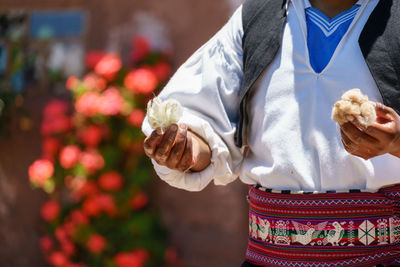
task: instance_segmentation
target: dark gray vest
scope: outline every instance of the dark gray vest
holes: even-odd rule
[[[244,79],[239,95],[241,100],[240,105],[240,113],[238,125],[235,137],[235,143],[239,148],[247,144],[246,140],[249,120],[248,115],[248,104],[255,87],[253,86],[265,69],[272,61],[280,48],[281,44],[283,29],[286,19],[286,0],[247,0],[243,5],[242,17],[244,33],[242,41],[243,49],[243,63]],[[384,104],[393,108],[400,115],[400,1],[396,0],[380,0],[377,6],[370,16],[359,38],[359,44],[364,57],[382,96]]]

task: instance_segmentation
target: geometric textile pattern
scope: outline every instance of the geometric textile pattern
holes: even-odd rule
[[[399,214],[400,184],[374,193],[370,192],[360,192],[305,194],[287,194],[261,190],[256,186],[251,186],[248,197],[250,205],[249,212],[249,241],[246,256],[247,261],[257,265],[268,266],[373,266],[379,264],[395,264],[400,256],[400,219]]]

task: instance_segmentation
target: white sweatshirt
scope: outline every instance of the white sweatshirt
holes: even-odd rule
[[[382,102],[381,96],[362,55],[358,43],[358,38],[369,16],[377,4],[378,0],[362,0],[360,9],[325,69],[320,73],[316,73],[310,66],[307,45],[304,0],[291,0],[289,4],[287,22],[284,29],[282,46],[273,62],[266,70],[258,82],[255,94],[250,104],[250,129],[248,139],[250,150],[248,157],[244,158],[234,143],[234,133],[238,119],[239,105],[238,93],[241,86],[243,76],[242,65],[242,10],[240,6],[225,26],[210,40],[190,57],[178,70],[160,94],[161,99],[173,98],[179,101],[186,109],[180,122],[185,123],[208,142],[212,151],[211,164],[204,171],[182,173],[159,165],[153,161],[155,169],[160,178],[173,186],[191,191],[200,191],[212,181],[218,185],[224,185],[234,181],[238,176],[245,184],[256,184],[275,189],[314,191],[360,189],[375,190],[383,186],[400,182],[400,159],[389,154],[366,160],[351,155],[343,148],[338,125],[330,119],[332,107],[345,91],[357,87],[372,100]],[[145,118],[142,129],[147,136],[152,130]]]

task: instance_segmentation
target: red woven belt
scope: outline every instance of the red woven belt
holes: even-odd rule
[[[382,189],[375,193],[352,190],[345,193],[311,193],[293,194],[287,191],[277,192],[259,187],[251,186],[249,193],[249,227],[250,233],[246,259],[251,263],[264,266],[372,266],[379,264],[393,264],[400,263],[400,194],[400,184]]]

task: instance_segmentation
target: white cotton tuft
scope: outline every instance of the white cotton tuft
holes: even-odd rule
[[[147,103],[147,113],[148,119],[150,126],[154,129],[161,127],[162,129],[166,128],[172,124],[177,123],[181,117],[183,113],[183,109],[179,102],[173,99],[169,99],[165,101],[161,101],[158,97],[156,97]]]
[[[332,119],[341,125],[349,121],[352,117],[358,120],[359,123],[365,127],[372,125],[376,120],[376,112],[373,103],[369,101],[367,96],[361,93],[360,89],[351,89],[343,94],[340,100],[335,103],[332,112]]]

